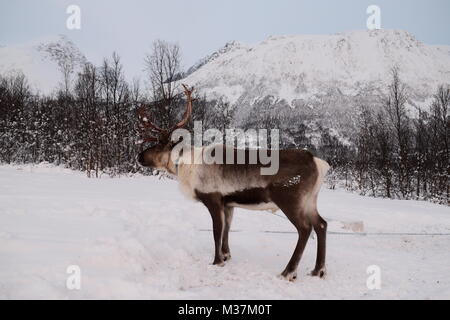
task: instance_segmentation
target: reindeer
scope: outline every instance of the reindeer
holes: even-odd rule
[[[187,101],[187,108],[182,120],[170,129],[160,128],[150,121],[144,109],[140,109],[141,126],[144,130],[144,141],[157,143],[139,154],[138,162],[143,166],[166,171],[176,176],[184,193],[205,205],[211,215],[215,248],[214,265],[223,266],[225,262],[231,258],[228,239],[235,206],[252,210],[281,210],[296,228],[298,232],[298,241],[292,256],[281,276],[292,282],[297,278],[297,268],[308,239],[313,228],[317,236],[318,245],[315,268],[309,275],[323,277],[325,272],[326,235],[327,223],[319,214],[317,208],[317,198],[325,175],[329,168],[328,164],[305,150],[279,150],[279,171],[273,175],[261,175],[260,170],[264,165],[258,161],[255,165],[248,162],[250,156],[249,151],[245,150],[245,164],[196,164],[191,161],[179,161],[192,156],[189,152],[181,155],[181,159],[173,159],[172,150],[181,141],[172,141],[171,136],[173,131],[186,125],[192,112],[192,90],[183,85]],[[243,151],[232,148],[234,152]]]

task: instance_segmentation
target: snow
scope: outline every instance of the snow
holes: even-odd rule
[[[184,198],[178,190],[176,181],[142,176],[112,178],[88,179],[81,173],[49,165],[27,166],[1,165],[0,171],[0,299],[34,298],[69,299],[135,298],[140,299],[328,299],[332,298],[343,299],[450,299],[450,293],[450,208],[425,202],[378,199],[360,196],[342,191],[323,190],[319,200],[319,211],[329,223],[327,265],[328,273],[324,280],[306,275],[314,267],[316,240],[310,239],[299,267],[299,278],[294,284],[278,278],[294,249],[297,237],[292,226],[280,213],[254,212],[243,210],[236,211],[230,236],[232,259],[223,267],[212,266],[213,250],[210,215],[202,205]],[[381,270],[381,290],[369,290],[366,285],[367,267],[377,264]],[[67,269],[71,264],[81,267],[81,290],[66,289]]]
[[[450,47],[426,45],[418,41],[408,32],[399,30],[352,31],[330,35],[299,35],[271,37],[256,45],[237,44],[227,45],[210,56],[200,61],[182,81],[194,86],[203,94],[211,98],[224,97],[231,103],[248,101],[266,95],[271,95],[292,104],[294,99],[315,99],[318,93],[323,94],[333,88],[338,88],[343,95],[354,96],[361,92],[385,89],[390,81],[390,70],[395,66],[399,67],[402,80],[410,87],[417,104],[426,106],[422,101],[433,94],[440,84],[448,83],[450,79]],[[237,86],[241,87],[242,96],[235,90],[228,90]]]

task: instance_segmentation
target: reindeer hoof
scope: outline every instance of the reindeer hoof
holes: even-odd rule
[[[228,251],[228,253],[224,253],[223,256],[224,261],[229,261],[231,259],[231,255]]]
[[[288,272],[284,271],[280,276],[284,279],[289,281],[292,282],[296,281],[297,277],[297,272]]]
[[[225,264],[223,260],[214,260],[213,265],[221,267],[223,267]]]
[[[320,278],[324,278],[324,277],[326,274],[326,270],[325,268],[321,268],[319,269],[315,269],[309,274],[312,276],[318,276]]]

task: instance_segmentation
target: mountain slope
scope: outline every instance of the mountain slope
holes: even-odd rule
[[[7,75],[22,72],[27,78],[32,88],[44,94],[48,94],[55,90],[65,80],[62,71],[63,66],[70,69],[72,74],[80,70],[82,66],[87,60],[73,42],[63,35],[54,37],[49,37],[33,41],[29,43],[3,47],[0,47],[0,75]]]
[[[374,30],[349,32],[332,35],[304,35],[271,37],[256,45],[246,45],[238,43],[227,44],[225,48],[198,64],[183,81],[197,87],[199,91],[211,98],[225,97],[230,103],[251,104],[267,96],[272,96],[275,100],[283,100],[291,106],[304,105],[311,105],[327,96],[337,96],[354,97],[366,92],[377,93],[388,85],[390,71],[394,65],[399,67],[401,78],[411,90],[413,100],[418,103],[426,101],[440,83],[450,83],[450,47],[425,45],[405,31],[391,30]]]

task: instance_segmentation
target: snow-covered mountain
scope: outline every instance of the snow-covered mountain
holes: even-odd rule
[[[426,104],[438,85],[450,82],[450,47],[426,45],[420,42],[407,32],[396,30],[351,31],[333,35],[302,35],[270,37],[257,45],[247,45],[236,42],[229,43],[223,48],[203,59],[189,70],[183,82],[193,85],[203,94],[210,98],[225,97],[229,102],[247,106],[269,96],[275,101],[282,101],[292,107],[303,106],[313,107],[325,101],[343,100],[346,105],[349,98],[365,95],[377,94],[385,89],[389,81],[392,67],[398,66],[401,78],[411,90],[413,103]]]
[[[74,74],[81,69],[82,65],[87,61],[85,57],[73,42],[63,35],[49,37],[43,38],[28,43],[10,46],[0,47],[0,75],[6,75],[21,72],[26,76],[32,88],[42,93],[47,94],[52,92],[64,82],[63,68],[69,69],[70,73]]]

